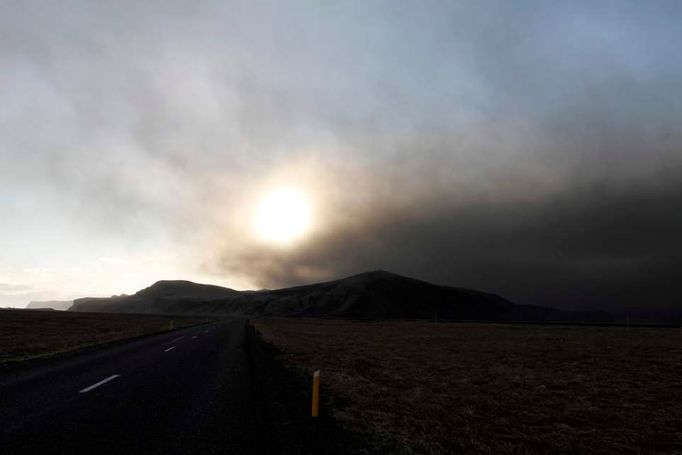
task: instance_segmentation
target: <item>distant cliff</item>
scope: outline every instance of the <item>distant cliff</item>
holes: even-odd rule
[[[183,281],[161,281],[132,295],[107,298],[83,298],[75,300],[71,311],[183,314],[181,313],[263,316],[318,317],[334,317],[368,319],[429,319],[452,320],[519,321],[595,321],[604,322],[610,320],[607,313],[574,313],[543,307],[515,304],[497,295],[469,289],[437,285],[383,271],[373,271],[339,280],[276,290],[238,291],[232,289]]]
[[[73,302],[71,299],[67,301],[32,301],[25,307],[28,309],[47,309],[64,310],[68,310],[72,306]]]

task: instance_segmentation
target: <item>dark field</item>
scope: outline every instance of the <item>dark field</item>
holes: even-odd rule
[[[64,312],[60,311],[14,310],[0,310],[0,366],[15,362],[73,350],[88,346],[171,329],[171,319],[175,328],[196,324],[204,322],[204,318],[170,317],[151,315],[138,315]]]
[[[266,340],[279,347],[284,363],[309,373],[318,368],[322,371],[323,395],[334,397],[332,413],[342,425],[368,436],[368,440],[399,447],[407,453],[682,453],[682,332],[677,329],[538,326],[400,322],[381,323],[305,320],[258,320],[255,324]]]

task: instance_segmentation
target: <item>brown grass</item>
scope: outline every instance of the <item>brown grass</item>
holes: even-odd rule
[[[349,404],[333,411],[336,418],[346,426],[374,437],[385,437],[411,453],[682,453],[682,333],[679,329],[619,328],[399,322],[366,323],[362,322],[303,320],[258,320],[255,325],[265,338],[280,349],[285,363],[311,371],[320,367],[325,392]]]
[[[168,330],[172,318],[174,328],[202,323],[203,319],[183,317],[168,317],[152,315],[139,315],[65,312],[59,311],[15,310],[2,309],[0,313],[0,365],[9,363],[73,350],[87,346]]]

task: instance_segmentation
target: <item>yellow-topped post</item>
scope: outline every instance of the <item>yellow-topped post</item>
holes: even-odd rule
[[[320,370],[315,370],[313,377],[313,385],[312,408],[312,417],[318,417],[319,411],[319,404],[320,374]]]

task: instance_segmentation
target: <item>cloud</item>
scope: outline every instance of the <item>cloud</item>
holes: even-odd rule
[[[6,283],[0,283],[0,293],[5,294],[20,294],[30,292],[36,289],[32,286],[20,284]]]
[[[4,265],[23,268],[47,266],[56,271],[75,265],[88,272],[53,280],[56,294],[97,287],[105,294],[131,292],[142,274],[128,270],[123,289],[114,289],[130,258],[170,256],[144,266],[144,280],[188,276],[234,286],[286,286],[380,267],[439,282],[495,291],[521,302],[569,306],[680,305],[673,288],[678,266],[679,185],[682,139],[677,127],[681,122],[682,66],[676,46],[682,39],[679,2],[479,2],[345,2],[336,6],[314,2],[65,2],[29,2],[6,4],[0,17],[0,196],[3,212],[0,239]],[[269,248],[253,240],[249,218],[253,203],[268,188],[296,183],[315,198],[318,227],[308,240],[289,250]]]
[[[534,200],[484,198],[463,203],[456,199],[422,200],[420,204],[403,206],[398,201],[391,207],[383,200],[357,217],[358,222],[338,225],[292,252],[264,247],[225,248],[218,263],[225,271],[254,277],[260,287],[276,287],[344,276],[362,271],[381,268],[441,283],[490,290],[520,302],[579,308],[614,308],[631,307],[668,308],[680,305],[676,288],[682,243],[678,234],[682,228],[682,216],[677,208],[682,194],[682,185],[674,177],[678,168],[656,180],[647,180],[618,188],[597,182],[569,192],[559,192]]]

